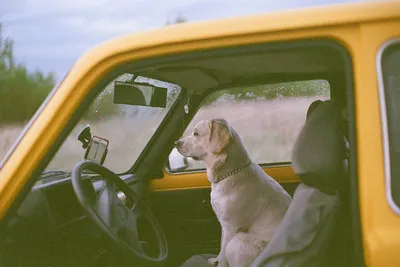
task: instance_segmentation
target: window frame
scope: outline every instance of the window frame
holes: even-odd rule
[[[314,80],[323,80],[329,83],[329,99],[334,99],[335,93],[332,87],[331,79],[322,75],[303,77],[297,77],[299,78],[294,77],[290,79],[275,81],[265,81],[265,84],[276,84],[296,82],[304,82]],[[193,115],[183,131],[184,132],[186,131],[190,124],[197,114],[202,107],[204,103],[207,99],[210,96],[214,93],[225,90],[234,89],[234,87],[224,86],[219,88],[212,88],[208,90],[203,94],[201,96],[200,103],[196,109]],[[163,168],[166,173],[170,175],[180,175],[198,173],[204,173],[207,168],[185,170],[181,171],[171,171],[168,167],[168,158],[164,162]],[[292,166],[292,161],[286,161],[282,162],[260,163],[257,164],[263,168],[271,168],[288,167]],[[240,87],[249,86],[253,85],[247,85],[243,84],[245,85],[240,85]],[[169,153],[173,152],[171,150]]]
[[[383,71],[382,66],[383,55],[385,51],[393,45],[397,45],[400,44],[400,38],[392,38],[384,43],[380,46],[376,58],[376,69],[378,85],[379,101],[380,108],[381,128],[382,135],[383,157],[384,165],[385,187],[385,193],[388,204],[391,209],[396,215],[400,215],[400,206],[395,201],[392,194],[392,178],[391,161],[390,156],[391,152],[389,139],[388,114],[387,106],[386,101],[386,94],[384,80],[384,75]]]
[[[124,82],[133,82],[138,78],[142,78],[156,80],[160,82],[164,82],[179,87],[179,92],[176,98],[172,104],[169,108],[165,107],[164,109],[168,109],[164,116],[161,120],[154,132],[141,151],[135,159],[130,153],[129,158],[132,158],[132,162],[127,165],[123,171],[114,171],[118,176],[122,176],[130,174],[132,169],[144,152],[151,142],[157,132],[160,131],[160,127],[167,122],[167,118],[169,117],[171,112],[177,104],[184,93],[183,91],[186,90],[181,86],[158,78],[148,77],[144,77],[139,74],[132,71],[128,69],[121,69],[120,71],[116,71],[112,77],[114,77],[108,80],[106,78],[102,83],[106,85],[102,87],[100,85],[95,88],[96,92],[93,97],[92,94],[87,102],[88,104],[85,103],[84,109],[80,112],[76,122],[74,122],[72,128],[63,140],[60,146],[51,158],[46,166],[48,167],[52,160],[56,157],[62,146],[67,139],[83,117],[86,115],[94,101],[101,95],[108,86],[114,86],[114,82],[118,80],[121,76],[126,74],[133,75],[130,79]],[[114,95],[114,87],[111,94]],[[92,136],[97,135],[92,132]],[[111,169],[111,168],[106,166],[106,168]],[[48,101],[47,98],[44,102]],[[108,150],[107,156],[110,151]],[[113,103],[115,105],[119,105],[114,103]],[[104,164],[101,165],[105,166]],[[168,96],[168,90],[167,93]]]

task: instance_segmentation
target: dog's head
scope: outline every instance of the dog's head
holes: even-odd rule
[[[197,123],[192,133],[188,136],[177,141],[176,146],[178,150],[182,155],[186,156],[191,157],[197,160],[206,160],[206,158],[212,155],[217,155],[222,153],[227,147],[233,139],[233,129],[229,125],[226,120],[222,119],[214,119],[212,120],[203,120]]]

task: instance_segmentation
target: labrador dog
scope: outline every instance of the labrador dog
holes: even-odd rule
[[[211,201],[212,207],[221,225],[222,231],[220,252],[218,256],[207,261],[212,265],[224,267],[245,267],[250,265],[262,250],[266,247],[284,216],[291,201],[291,197],[276,181],[266,174],[258,164],[252,162],[237,132],[223,119],[201,120],[194,128],[192,134],[176,142],[176,147],[182,155],[204,161],[207,168],[208,179],[211,183]]]

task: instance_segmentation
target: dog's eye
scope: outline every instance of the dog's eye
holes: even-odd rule
[[[196,132],[193,133],[194,136],[198,136],[199,134]]]

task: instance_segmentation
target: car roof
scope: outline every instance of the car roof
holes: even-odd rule
[[[170,47],[178,43],[196,43],[197,40],[208,40],[225,37],[233,36],[248,35],[252,33],[261,32],[271,33],[276,32],[288,31],[292,29],[299,29],[316,28],[324,26],[347,24],[353,24],[385,19],[387,20],[400,17],[400,1],[373,1],[369,2],[363,2],[328,5],[309,8],[295,9],[256,15],[214,20],[203,22],[190,22],[172,25],[157,29],[118,37],[98,45],[85,53],[73,66],[68,74],[69,82],[77,82],[93,68],[103,61],[118,56],[122,56],[131,51],[140,51],[145,49],[165,46],[169,46],[167,53],[175,52]]]
[[[248,32],[255,32],[260,31],[267,32],[286,31],[295,29],[354,23],[371,22],[376,20],[387,19],[400,18],[400,1],[396,0],[392,1],[372,1],[327,5],[297,9],[291,9],[283,11],[213,20],[201,22],[188,22],[171,25],[157,29],[121,36],[100,44],[89,51],[90,54],[94,53],[105,57],[120,50],[121,52],[141,46],[152,47],[169,43],[184,42],[210,38],[244,34]]]

